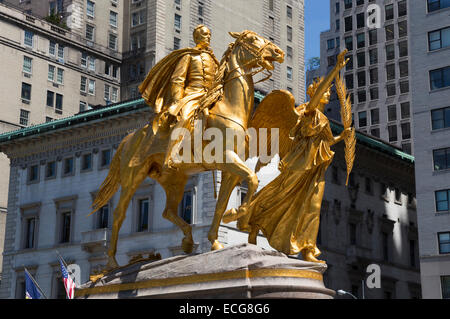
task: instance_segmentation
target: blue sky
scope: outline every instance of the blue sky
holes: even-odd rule
[[[320,33],[329,29],[330,25],[329,24],[330,15],[329,0],[305,0],[305,61],[312,57],[320,57]]]

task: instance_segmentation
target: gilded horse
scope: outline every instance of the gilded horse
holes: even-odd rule
[[[214,216],[208,235],[208,239],[212,245],[211,249],[216,250],[224,247],[217,239],[219,226],[226,209],[231,192],[238,183],[244,180],[248,185],[248,191],[239,212],[244,215],[249,203],[258,186],[258,180],[256,174],[244,164],[245,158],[239,157],[237,147],[230,149],[223,145],[223,158],[233,159],[227,161],[207,163],[204,160],[200,163],[179,163],[176,170],[164,167],[165,151],[170,140],[170,127],[159,127],[151,146],[155,151],[138,166],[130,167],[129,163],[135,152],[139,152],[139,143],[143,134],[153,134],[150,124],[126,136],[121,142],[112,160],[108,175],[102,184],[93,204],[94,212],[106,204],[121,186],[120,199],[113,213],[113,222],[106,269],[113,269],[119,267],[115,257],[119,231],[124,220],[129,203],[139,186],[147,176],[154,179],[164,188],[166,195],[166,205],[162,216],[175,224],[181,229],[184,235],[182,242],[183,250],[187,253],[191,253],[193,249],[192,227],[178,215],[178,206],[183,196],[185,185],[189,176],[204,171],[218,170],[222,171],[222,179]],[[273,62],[283,63],[284,59],[284,52],[276,45],[252,31],[244,31],[240,33],[229,32],[231,36],[236,39],[229,47],[224,56],[221,63],[225,70],[222,82],[223,88],[223,96],[209,110],[209,115],[206,120],[205,128],[216,128],[225,136],[230,129],[239,134],[245,133],[254,108],[254,88],[253,75],[264,69],[270,71],[274,69]]]

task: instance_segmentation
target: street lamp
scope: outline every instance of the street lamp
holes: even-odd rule
[[[339,289],[341,290],[337,290],[337,294],[341,296],[345,295],[349,295],[355,299],[359,299],[357,297],[350,293],[346,291]]]

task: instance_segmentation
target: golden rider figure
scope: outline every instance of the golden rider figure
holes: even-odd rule
[[[172,125],[171,131],[178,128],[185,128],[190,129],[190,121],[195,112],[200,106],[200,100],[213,88],[219,64],[210,47],[211,31],[204,25],[198,25],[193,32],[193,37],[196,44],[195,48],[186,48],[174,51],[155,65],[150,71],[146,78],[139,87],[140,92],[148,105],[152,106],[156,114],[152,127],[155,135],[161,126]],[[176,145],[180,142],[180,138],[169,142],[164,163],[164,167],[171,167],[171,155],[177,151]],[[137,155],[141,158],[134,158],[131,162],[131,166],[137,165],[143,161],[147,152],[143,150]],[[152,143],[143,143],[144,147]]]

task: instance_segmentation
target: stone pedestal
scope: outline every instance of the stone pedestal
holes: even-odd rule
[[[162,260],[151,262],[139,262],[111,272],[95,283],[88,282],[75,290],[76,299],[93,299],[102,298],[106,299],[127,298],[181,298],[185,299],[218,298],[269,298],[332,299],[336,293],[332,290],[325,288],[322,276],[327,267],[323,264],[308,262],[288,257],[282,253],[263,249],[251,244],[241,244],[202,254],[177,256]]]

